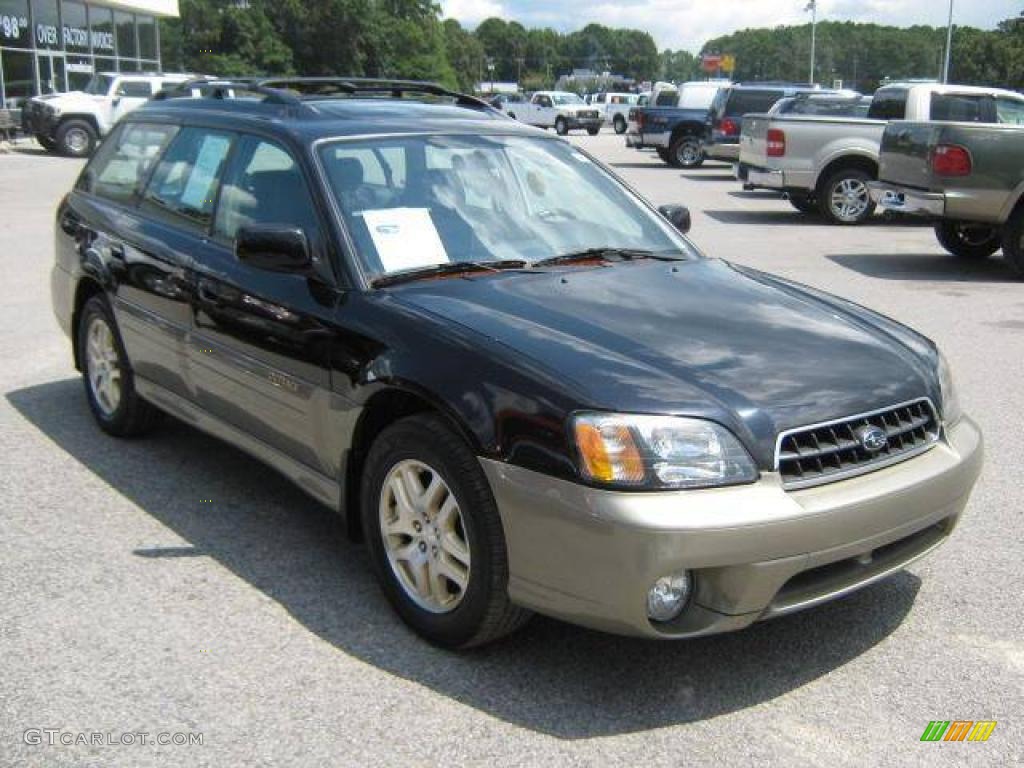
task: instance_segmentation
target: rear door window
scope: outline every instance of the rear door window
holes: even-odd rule
[[[198,229],[206,230],[211,222],[219,180],[232,145],[233,134],[201,128],[185,128],[180,132],[160,161],[143,195],[142,208],[160,217]]]
[[[908,93],[906,89],[883,89],[876,92],[868,111],[868,117],[872,119],[885,120],[903,120],[906,116]]]
[[[1024,101],[1016,100],[998,96],[995,100],[995,106],[997,122],[1003,124],[1024,125]]]
[[[971,122],[986,122],[987,106],[991,99],[988,95],[977,94],[933,93],[931,96],[930,119],[938,121]]]
[[[156,159],[178,131],[176,126],[138,122],[123,123],[117,131],[102,144],[99,151],[83,173],[78,183],[78,189],[108,199],[120,202],[130,202],[145,182]]]
[[[732,96],[728,101],[725,116],[740,116],[753,113],[766,112],[785,94],[781,91],[767,90],[752,90],[746,91],[737,89],[732,92]]]
[[[148,99],[152,94],[152,84],[148,81],[122,81],[118,86],[115,95],[116,97],[143,98]]]

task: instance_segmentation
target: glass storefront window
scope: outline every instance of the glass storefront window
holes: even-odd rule
[[[94,71],[97,73],[114,72],[118,71],[116,59],[110,58],[106,58],[97,56],[94,60]]]
[[[119,58],[133,58],[137,57],[135,27],[135,22],[133,14],[120,12],[115,12],[115,19],[117,43],[117,54]]]
[[[35,47],[41,49],[61,50],[63,46],[61,33],[58,6],[58,0],[32,0],[32,12],[33,16]]]
[[[139,57],[143,59],[157,59],[157,48],[155,19],[149,16],[139,15],[136,18],[137,22],[139,51]]]
[[[89,83],[94,72],[94,65],[91,57],[73,57],[69,55],[66,62],[66,66],[68,90],[75,91],[80,91],[85,89]]]
[[[78,2],[70,2],[66,0],[62,4],[62,40],[66,51],[86,54],[90,53],[89,32],[85,4]]]
[[[33,53],[10,50],[1,50],[0,57],[4,74],[5,102],[7,108],[17,108],[35,93],[35,83]]]
[[[0,0],[0,46],[9,47],[18,47],[27,48],[32,47],[32,32],[29,26],[28,0]]]
[[[113,56],[115,52],[115,44],[113,14],[111,9],[93,6],[89,8],[90,35],[94,56]],[[106,68],[115,69],[112,63]]]

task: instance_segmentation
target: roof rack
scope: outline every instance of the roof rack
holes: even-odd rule
[[[295,91],[306,97],[319,97],[339,95],[386,93],[395,98],[401,98],[408,93],[442,96],[453,98],[459,106],[490,107],[485,101],[476,97],[446,88],[436,83],[421,81],[397,79],[336,77],[330,76],[316,77],[279,77],[258,79],[257,83],[261,86]]]
[[[255,78],[238,78],[222,79],[210,77],[199,77],[166,86],[153,96],[153,100],[161,101],[176,98],[185,98],[191,96],[193,90],[198,90],[205,98],[222,99],[231,98],[234,92],[239,91],[263,95],[265,103],[292,106],[296,106],[302,103],[300,99],[293,95],[281,90],[264,86]]]

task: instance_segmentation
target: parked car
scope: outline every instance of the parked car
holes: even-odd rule
[[[729,83],[721,81],[684,82],[676,91],[662,91],[672,97],[669,105],[658,104],[638,109],[635,114],[635,128],[626,136],[626,145],[639,149],[653,147],[663,161],[674,167],[691,168],[700,166],[706,158],[701,144],[709,109],[719,91]]]
[[[932,83],[889,85],[877,91],[873,98],[866,118],[833,116],[793,115],[749,115],[744,119],[737,176],[749,188],[763,188],[784,191],[795,208],[804,213],[819,213],[834,224],[859,224],[872,215],[876,207],[868,192],[868,182],[878,178],[878,158],[880,142],[888,120],[963,120],[991,123],[998,121],[997,104],[1008,104],[1010,109],[1024,104],[1024,96],[1006,90]]]
[[[33,98],[23,108],[22,117],[24,132],[33,136],[46,150],[74,157],[85,157],[91,155],[100,139],[104,138],[117,120],[143,104],[152,96],[167,86],[179,84],[196,76],[187,74],[107,73],[94,74],[83,91],[50,94]]]
[[[637,104],[638,98],[637,94],[623,93],[601,93],[593,95],[589,103],[603,111],[604,122],[611,123],[617,134],[622,134],[626,132],[630,110]]]
[[[252,93],[243,99],[155,99],[119,122],[57,209],[53,306],[83,377],[86,402],[101,429],[116,437],[144,433],[165,411],[252,454],[346,517],[352,536],[362,536],[384,593],[404,621],[432,642],[455,648],[484,643],[512,631],[535,611],[607,631],[657,638],[682,638],[735,629],[822,603],[889,575],[947,540],[957,524],[982,463],[982,436],[959,405],[947,364],[931,340],[863,307],[752,269],[703,257],[685,235],[690,219],[684,206],[652,207],[578,147],[500,116],[484,102],[425,83],[342,80],[332,95],[319,77],[303,97],[304,79],[222,84]]]
[[[591,135],[595,135],[599,132],[604,119],[599,109],[586,104],[581,97],[573,93],[556,91],[539,91],[534,93],[530,100],[515,111],[515,117],[526,124],[544,128],[554,128],[559,135],[566,135],[570,130],[584,129]]]
[[[771,109],[780,99],[808,93],[831,93],[813,85],[762,82],[748,84],[738,83],[718,91],[705,120],[704,133],[704,152],[711,159],[733,163],[737,161],[739,154],[739,143],[741,127],[745,116],[752,113],[764,113]]]
[[[516,112],[527,100],[523,94],[519,93],[503,93],[496,95],[490,99],[490,105],[512,118],[516,118]]]
[[[1020,170],[1024,161],[1024,101],[998,97],[993,100],[1000,125],[992,126],[975,123],[891,122],[884,131],[879,159],[879,181],[868,183],[872,198],[886,210],[923,216],[934,220],[937,240],[951,254],[967,260],[986,259],[1001,247],[1007,261],[1020,277],[1024,277],[1024,195]]]

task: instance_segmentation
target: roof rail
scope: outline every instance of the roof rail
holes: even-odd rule
[[[398,79],[336,77],[332,76],[304,77],[286,77],[278,77],[257,79],[257,84],[264,87],[294,91],[308,97],[328,96],[340,94],[387,93],[394,98],[401,98],[408,93],[426,94],[453,98],[460,106],[483,107],[491,107],[483,100],[461,92],[452,90],[433,82]]]
[[[188,98],[194,90],[199,90],[201,94],[208,98],[221,99],[230,98],[229,92],[238,91],[263,95],[265,103],[292,106],[302,105],[301,99],[285,91],[265,86],[256,78],[243,77],[224,79],[209,77],[199,77],[166,86],[151,98],[158,101],[176,98]]]

